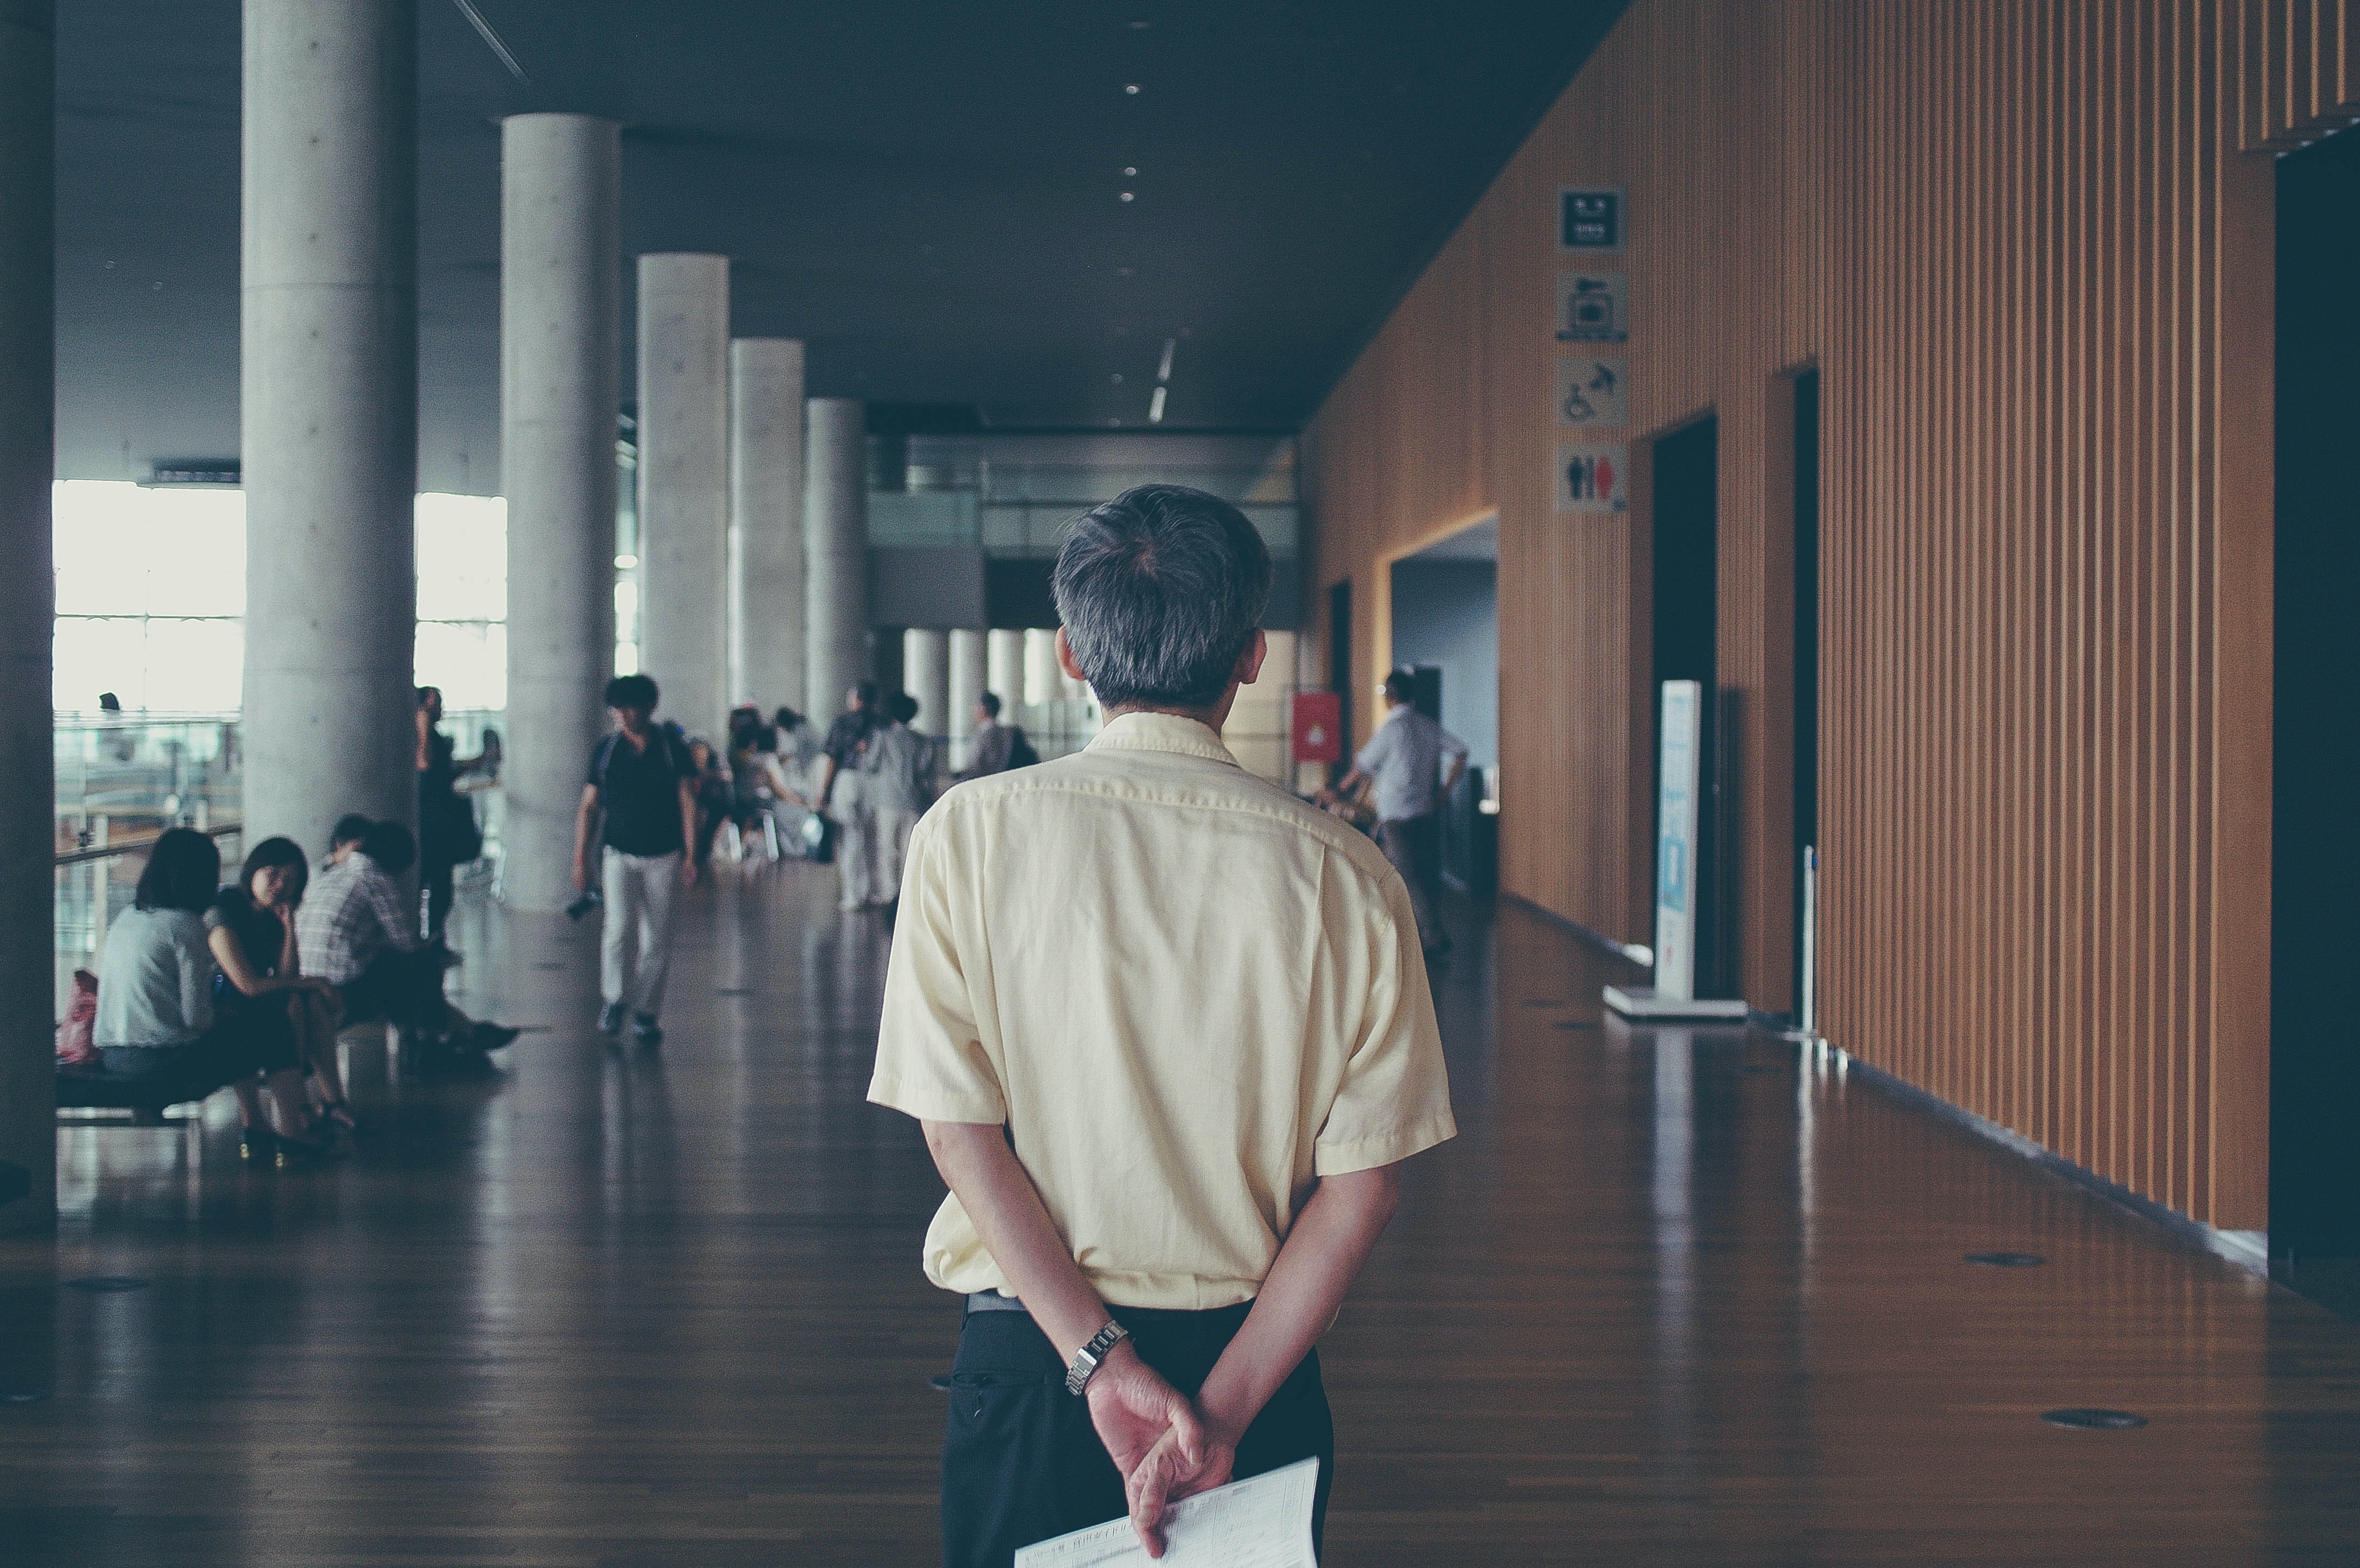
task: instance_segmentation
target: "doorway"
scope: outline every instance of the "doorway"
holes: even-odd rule
[[[1651,739],[1660,719],[1663,682],[1691,679],[1701,685],[1696,855],[1692,930],[1695,995],[1712,999],[1729,995],[1732,943],[1727,928],[1722,738],[1727,716],[1718,685],[1717,419],[1710,415],[1657,438],[1652,444],[1651,625],[1652,632]],[[1646,804],[1645,817],[1652,824],[1660,790],[1660,746],[1650,743],[1658,760],[1649,774],[1658,787]]]
[[[1799,1025],[1805,985],[1803,865],[1806,853],[1819,844],[1819,374],[1810,368],[1792,377],[1793,574],[1791,790],[1792,825],[1790,865],[1793,870],[1791,1003]]]
[[[1328,592],[1328,689],[1338,696],[1338,720],[1341,747],[1340,761],[1330,765],[1328,784],[1333,784],[1349,769],[1355,744],[1353,724],[1354,707],[1353,689],[1358,678],[1353,662],[1351,630],[1352,598],[1349,577],[1333,584]]]
[[[1469,762],[1442,807],[1441,839],[1445,881],[1459,891],[1482,898],[1496,889],[1500,658],[1497,586],[1498,523],[1489,517],[1393,562],[1389,572],[1391,662],[1414,674],[1412,705],[1467,744]]]
[[[2274,1273],[2347,1312],[2360,1311],[2360,1047],[2350,1007],[2350,956],[2360,948],[2360,831],[2350,801],[2349,737],[2360,730],[2360,686],[2351,680],[2350,605],[2360,584],[2360,503],[2351,484],[2349,452],[2360,421],[2360,292],[2353,287],[2354,257],[2360,254],[2360,133],[2345,132],[2280,159],[2277,172],[2277,375],[2269,1242]]]

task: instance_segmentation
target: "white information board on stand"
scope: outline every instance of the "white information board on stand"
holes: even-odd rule
[[[1661,701],[1657,860],[1653,987],[1605,987],[1604,1000],[1616,1013],[1640,1019],[1745,1019],[1749,1010],[1740,999],[1698,999],[1694,994],[1697,843],[1702,736],[1702,687],[1694,680],[1663,682]]]

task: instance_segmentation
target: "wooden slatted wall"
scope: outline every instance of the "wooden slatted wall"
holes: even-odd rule
[[[1563,184],[1620,185],[1629,194],[1633,442],[1710,411],[1720,419],[1721,679],[1736,712],[1734,916],[1744,994],[1761,1009],[1790,1007],[1791,482],[1785,373],[1821,370],[1822,1023],[1844,1048],[2164,1203],[2229,1229],[2264,1224],[2267,1127],[2271,167],[2267,150],[2352,117],[2356,0],[1637,0],[1323,406],[1305,439],[1314,587],[1351,576],[1362,689],[1385,668],[1386,564],[1459,522],[1496,510],[1501,525],[1502,886],[1614,938],[1650,939],[1646,465],[1625,518],[1553,515],[1554,365],[1555,192]]]

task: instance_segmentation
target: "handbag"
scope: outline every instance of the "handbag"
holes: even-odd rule
[[[813,811],[806,814],[800,834],[804,858],[814,864],[831,864],[835,856],[837,825],[822,812]]]

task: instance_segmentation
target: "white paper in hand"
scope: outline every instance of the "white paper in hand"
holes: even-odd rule
[[[1318,1460],[1311,1458],[1183,1500],[1167,1510],[1164,1525],[1165,1555],[1160,1561],[1148,1558],[1127,1517],[1018,1550],[1013,1568],[1316,1568],[1311,1527]]]

